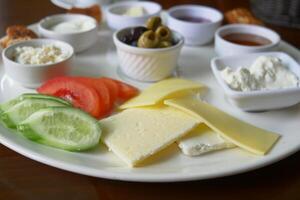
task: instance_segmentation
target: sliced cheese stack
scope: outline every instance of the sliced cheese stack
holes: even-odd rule
[[[184,96],[188,93],[195,92],[201,90],[205,88],[206,87],[198,83],[187,80],[175,78],[171,78],[159,82],[154,84],[148,88],[144,90],[141,94],[136,97],[133,98],[122,105],[121,104],[120,109],[125,109],[137,107],[148,106],[152,106],[160,103],[165,99],[169,99]]]
[[[164,107],[144,108],[135,108],[126,110],[118,114],[100,121],[103,132],[102,140],[109,148],[111,150],[131,167],[135,166],[141,161],[153,154],[164,148],[178,139],[183,136],[200,123],[197,120],[191,116],[171,107],[163,106]]]
[[[171,106],[180,110],[193,116],[200,121],[203,121],[206,125],[226,139],[238,146],[256,154],[262,155],[267,153],[272,147],[280,137],[278,134],[268,131],[262,129],[249,124],[242,121],[233,117],[211,105],[210,105],[192,97],[182,97],[184,98],[179,98],[167,100],[164,101],[165,104]]]
[[[205,152],[238,146],[256,154],[264,154],[268,152],[278,139],[279,135],[253,126],[237,119],[212,106],[197,99],[190,96],[205,88],[203,85],[190,81],[176,78],[162,81],[152,85],[136,97],[123,104],[120,108],[125,110],[109,118],[100,121],[103,131],[103,135],[102,140],[111,150],[131,167],[135,166],[143,160],[161,150],[176,141],[184,153],[192,155],[200,154]],[[190,132],[186,138],[181,138]],[[219,133],[223,138],[217,138]],[[197,148],[203,148],[194,153]]]

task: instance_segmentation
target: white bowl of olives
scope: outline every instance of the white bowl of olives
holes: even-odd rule
[[[123,73],[130,78],[140,81],[151,82],[159,81],[172,75],[177,65],[177,60],[184,42],[183,36],[176,32],[161,24],[161,19],[158,17],[153,17],[148,19],[145,27],[131,27],[122,29],[114,33],[113,37],[117,50],[120,68]]]

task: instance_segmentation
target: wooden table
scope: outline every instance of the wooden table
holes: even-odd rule
[[[250,199],[264,200],[269,199],[275,200],[284,199],[295,200],[300,198],[300,152],[293,155],[288,158],[270,166],[257,170],[239,175],[229,177],[200,181],[177,183],[136,183],[117,181],[113,181],[79,175],[54,168],[45,165],[29,159],[18,154],[1,145],[0,146],[0,200],[6,199],[35,200],[86,199],[92,200],[97,199],[106,199],[110,200],[115,199],[173,199],[220,199],[224,200],[241,199],[245,200]],[[0,0],[0,35],[3,35],[6,26],[12,24],[29,24],[49,14],[63,12],[63,10],[57,8],[48,1],[44,0],[29,0],[25,1],[17,0]],[[299,30],[289,30],[284,33],[294,35],[283,38],[287,40],[300,47],[300,45],[293,42],[293,37],[296,36]],[[165,7],[171,6],[170,1],[163,1]],[[212,3],[209,1],[204,1],[204,3]],[[278,29],[284,31],[283,27]]]

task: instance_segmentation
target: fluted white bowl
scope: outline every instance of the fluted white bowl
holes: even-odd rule
[[[129,45],[124,43],[120,39],[124,34],[128,34],[131,28],[125,28],[114,33],[113,37],[117,50],[120,68],[123,73],[130,78],[140,81],[149,82],[153,82],[161,80],[170,76],[174,71],[177,65],[177,61],[182,47],[184,43],[184,38],[180,34],[176,32],[172,31],[173,38],[176,44],[170,47],[164,48],[141,48]]]

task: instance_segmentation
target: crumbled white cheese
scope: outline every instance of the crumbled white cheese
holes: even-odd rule
[[[185,137],[178,141],[178,145],[181,150],[185,155],[192,156],[198,156],[206,153],[220,150],[230,148],[237,147],[234,144],[224,139],[209,128],[206,125],[202,124],[200,126],[196,128],[192,131]]]
[[[52,44],[47,44],[49,45],[44,45],[40,47],[25,46],[16,48],[14,54],[14,60],[19,63],[22,64],[31,64],[35,65],[44,64],[51,64],[59,62],[67,58],[67,53],[62,51],[62,49]]]
[[[282,62],[279,58],[271,56],[259,56],[249,68],[241,67],[234,71],[229,67],[224,68],[221,73],[222,77],[229,86],[231,88],[238,91],[249,91],[258,90],[273,89],[293,87],[299,87],[299,79],[293,72],[289,70],[287,66],[284,66]]]

